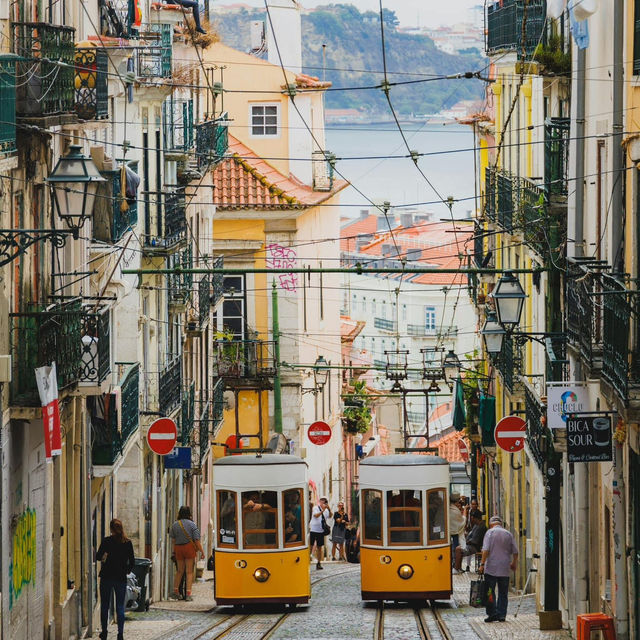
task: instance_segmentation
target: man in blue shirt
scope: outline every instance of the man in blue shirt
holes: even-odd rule
[[[483,540],[481,564],[478,571],[485,574],[487,592],[491,591],[494,597],[487,599],[486,609],[487,617],[484,621],[488,623],[497,621],[504,622],[507,614],[509,579],[510,571],[515,571],[517,566],[518,549],[512,534],[502,527],[502,521],[500,517],[494,515],[489,522],[490,529],[485,535]],[[498,596],[496,603],[496,587]]]

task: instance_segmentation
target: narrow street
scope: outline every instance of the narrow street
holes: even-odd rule
[[[341,563],[326,563],[324,572],[312,571],[312,603],[308,606],[300,606],[294,612],[283,607],[265,606],[252,611],[227,607],[216,607],[213,600],[212,574],[206,570],[203,580],[194,585],[194,601],[189,603],[169,601],[155,602],[147,613],[127,613],[126,636],[138,640],[215,640],[222,637],[228,640],[326,640],[350,638],[354,640],[507,640],[513,638],[520,640],[572,640],[569,631],[539,631],[534,596],[530,595],[523,598],[517,618],[513,618],[520,600],[511,594],[507,623],[484,624],[484,610],[468,607],[469,585],[474,573],[454,576],[454,598],[448,602],[439,602],[435,611],[430,608],[415,609],[407,603],[393,604],[387,603],[381,611],[375,604],[363,603],[360,598],[360,566]],[[109,634],[115,636],[115,626],[111,625]]]

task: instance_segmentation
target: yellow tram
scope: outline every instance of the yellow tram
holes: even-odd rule
[[[374,456],[360,462],[360,530],[361,592],[363,600],[421,600],[448,599],[452,591],[451,558],[448,525],[448,508],[449,464],[443,459],[434,455],[402,455]]]
[[[215,460],[213,468],[215,492],[214,507],[216,530],[214,549],[215,570],[214,597],[218,605],[229,605],[259,603],[307,603],[310,597],[309,550],[307,539],[306,515],[308,511],[307,464],[298,457],[282,454],[265,454],[261,456],[239,455]]]

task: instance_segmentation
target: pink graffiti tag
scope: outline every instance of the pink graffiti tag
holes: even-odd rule
[[[270,269],[280,269],[295,268],[297,259],[297,254],[293,249],[277,244],[271,244],[267,246],[267,253],[266,266]],[[297,289],[297,275],[292,272],[288,273],[279,274],[278,279],[282,289],[295,293]]]

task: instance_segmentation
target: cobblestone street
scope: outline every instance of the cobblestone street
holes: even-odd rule
[[[216,607],[213,598],[212,574],[206,571],[204,580],[194,585],[194,601],[189,603],[169,601],[155,602],[147,613],[128,612],[125,633],[126,640],[213,640],[228,628],[230,632],[224,637],[236,640],[258,640],[286,613],[283,607],[266,607],[243,621],[246,611],[238,612],[229,607]],[[377,606],[361,603],[359,587],[360,566],[341,563],[326,563],[324,572],[312,571],[312,603],[307,607],[300,607],[285,617],[267,636],[272,640],[316,640],[373,639],[376,622]],[[484,624],[484,610],[468,607],[469,583],[475,573],[454,576],[454,597],[450,603],[441,603],[439,610],[454,640],[572,640],[569,631],[539,631],[535,596],[524,596],[517,618],[513,618],[520,599],[511,593],[507,623]],[[412,609],[404,604],[395,605],[389,604],[385,606],[384,640],[411,640],[420,638]],[[426,623],[434,640],[441,637],[433,616],[425,615]],[[111,625],[109,638],[115,637],[115,626]]]

